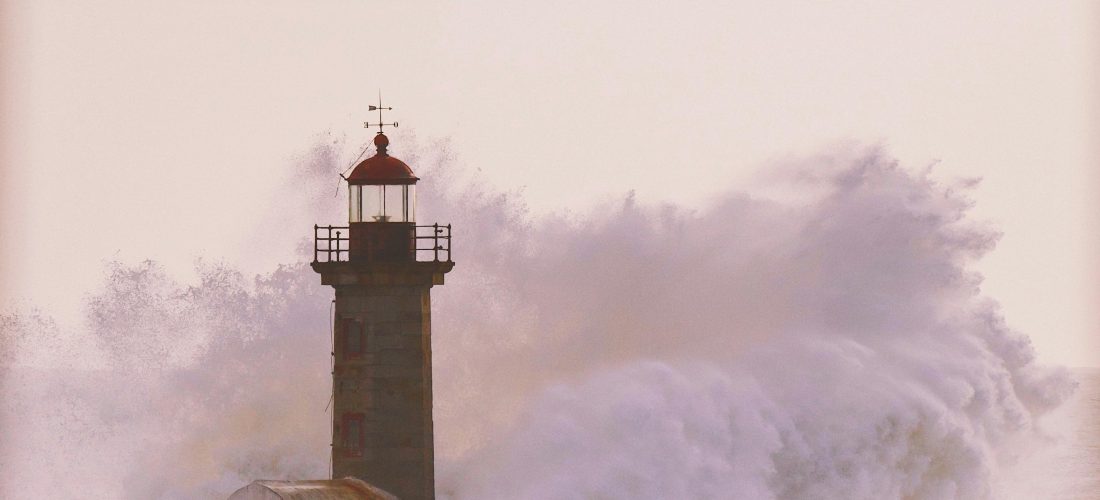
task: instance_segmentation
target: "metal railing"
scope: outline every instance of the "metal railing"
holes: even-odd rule
[[[434,225],[414,225],[415,255],[415,261],[451,262],[451,225],[432,224]],[[350,257],[350,228],[346,226],[323,226],[315,225],[314,262],[348,262]]]

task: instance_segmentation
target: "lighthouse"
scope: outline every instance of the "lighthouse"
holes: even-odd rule
[[[382,123],[365,125],[380,127],[373,141],[377,153],[359,163],[345,179],[348,187],[348,226],[314,226],[314,270],[321,275],[322,284],[334,287],[333,363],[332,478],[355,477],[406,500],[434,499],[434,459],[432,406],[431,321],[430,289],[444,283],[444,275],[452,269],[450,225],[417,224],[415,187],[419,179],[406,163],[389,154],[390,139],[382,132]]]

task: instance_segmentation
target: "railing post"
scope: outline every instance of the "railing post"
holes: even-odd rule
[[[433,260],[438,262],[439,246],[439,227],[437,222],[433,226]]]
[[[314,262],[317,262],[318,258],[318,239],[319,226],[315,223],[314,230],[315,228],[314,239]]]
[[[446,234],[447,248],[447,261],[449,262],[453,260],[452,244],[453,244],[452,238],[451,223],[446,225],[447,230]]]
[[[341,231],[336,231],[336,236],[335,240],[336,246],[335,253],[336,251],[336,262],[340,262],[340,251]]]

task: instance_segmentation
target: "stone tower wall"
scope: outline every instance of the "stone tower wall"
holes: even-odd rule
[[[431,363],[430,285],[383,286],[379,285],[336,285],[333,445],[333,477],[356,477],[393,493],[403,499],[433,498],[434,486]]]

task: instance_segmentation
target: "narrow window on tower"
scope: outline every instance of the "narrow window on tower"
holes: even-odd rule
[[[363,335],[363,329],[361,323],[354,319],[349,318],[344,320],[344,359],[356,359],[362,356],[364,340]]]
[[[363,425],[364,415],[360,413],[352,413],[350,414],[345,414],[343,418],[341,446],[347,456],[361,456],[363,450],[364,444]]]

